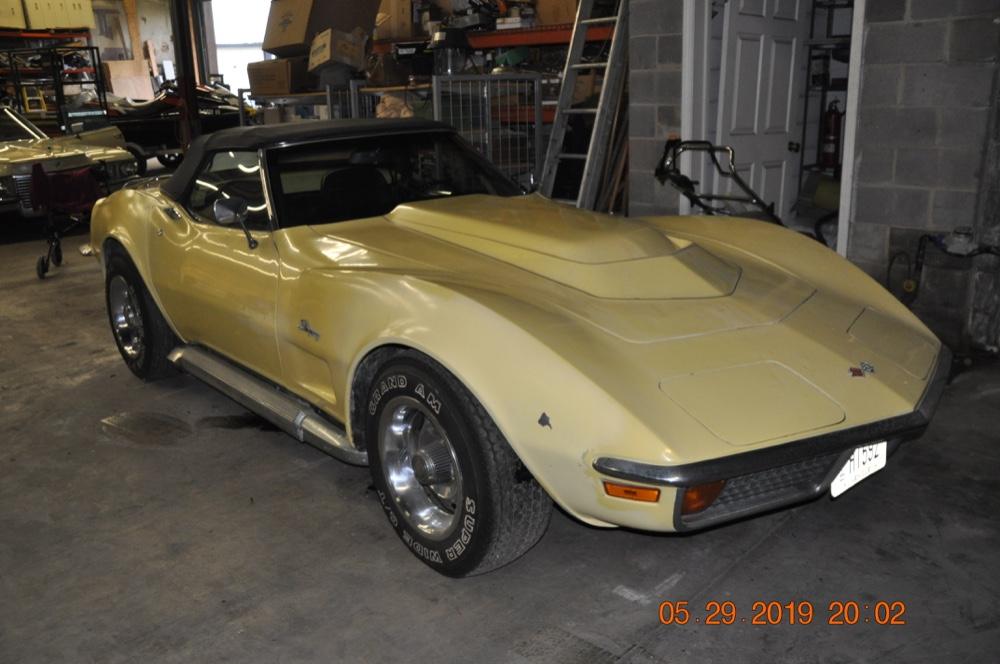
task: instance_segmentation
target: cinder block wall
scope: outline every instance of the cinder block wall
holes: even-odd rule
[[[859,117],[855,200],[848,257],[881,281],[886,281],[890,257],[899,254],[892,281],[898,284],[905,276],[905,251],[912,260],[921,234],[947,232],[963,226],[975,227],[984,238],[995,237],[1000,218],[996,194],[989,198],[987,190],[996,188],[997,168],[987,164],[991,118],[997,107],[997,60],[1000,53],[1000,0],[868,0]],[[971,340],[982,345],[996,345],[995,319],[992,343],[987,337],[990,318],[997,318],[995,297],[992,314],[981,290],[995,286],[996,261],[988,256],[971,261],[946,258],[931,248],[914,310],[952,345],[967,341],[974,300],[979,302],[981,320]]]
[[[630,72],[629,77],[629,215],[676,214],[678,210],[678,195],[672,187],[660,185],[652,175],[669,134],[680,134],[683,0],[630,0],[629,43]]]
[[[984,147],[985,154],[980,179],[981,184],[977,206],[977,231],[982,243],[1000,246],[1000,73],[995,84],[991,113],[989,134]],[[1000,345],[1000,258],[984,258],[977,259],[971,278],[972,299],[968,330],[970,338],[977,344],[995,349]]]

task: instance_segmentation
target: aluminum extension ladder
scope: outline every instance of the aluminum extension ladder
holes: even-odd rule
[[[562,86],[541,179],[541,192],[548,197],[552,197],[559,169],[566,162],[585,162],[577,199],[560,199],[583,209],[594,209],[601,184],[600,180],[627,69],[627,44],[628,0],[618,0],[616,10],[612,16],[593,18],[595,0],[581,0],[579,6],[562,80]],[[573,101],[580,71],[605,71],[597,106],[590,108],[573,108]],[[594,115],[594,124],[586,153],[567,153],[564,145],[570,118],[578,115]],[[607,61],[584,61],[583,56],[589,28],[601,25],[612,25],[613,33]]]

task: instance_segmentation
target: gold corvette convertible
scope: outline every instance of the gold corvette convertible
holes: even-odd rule
[[[716,217],[617,218],[578,210],[521,191],[445,126],[426,121],[325,121],[222,131],[197,141],[172,178],[137,182],[97,204],[92,217],[92,244],[104,270],[110,325],[124,361],[138,377],[149,380],[181,368],[295,435],[349,463],[368,465],[387,518],[410,551],[439,572],[460,576],[492,570],[524,554],[545,532],[553,501],[586,524],[668,532],[697,529],[831,493],[835,496],[883,467],[900,442],[921,435],[941,394],[950,364],[948,351],[912,314],[864,273],[811,239],[767,223]]]

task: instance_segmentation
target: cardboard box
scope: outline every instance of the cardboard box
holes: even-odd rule
[[[308,71],[314,71],[331,62],[341,63],[359,71],[365,69],[366,61],[366,47],[368,39],[367,34],[359,28],[355,28],[352,32],[347,33],[332,29],[328,29],[321,32],[313,40],[309,55]]]
[[[67,27],[76,28],[82,28],[84,27],[92,29],[96,28],[94,13],[92,4],[92,0],[67,0],[66,4],[67,20]]]
[[[396,60],[393,56],[380,54],[370,61],[368,69],[366,73],[370,84],[377,86],[385,86],[404,85],[408,83],[409,78],[413,73],[413,68],[409,60]]]
[[[398,41],[408,40],[414,38],[413,9],[412,0],[381,0],[376,20],[376,39]]]
[[[30,29],[75,28],[95,28],[95,22],[92,4],[92,0],[24,0],[21,12],[25,22]],[[4,14],[12,12],[7,7],[12,2],[2,2]],[[0,20],[0,27],[16,27],[18,26],[6,25]]]
[[[44,0],[25,0],[23,8],[28,29],[45,29],[53,27],[52,23],[54,18],[51,8],[47,6]]]
[[[379,0],[272,0],[262,48],[267,52],[284,57],[308,55],[312,41],[318,33],[329,28],[348,33],[358,27],[368,34],[374,29]]]
[[[304,57],[295,57],[255,62],[248,65],[247,69],[252,94],[265,96],[291,94],[304,91],[310,89],[312,78],[308,71],[308,59]]]
[[[0,27],[19,29],[26,29],[27,25],[24,11],[24,7],[21,0],[0,0]]]
[[[578,0],[536,0],[536,16],[538,24],[543,25],[551,25],[571,23],[575,23],[578,5]]]

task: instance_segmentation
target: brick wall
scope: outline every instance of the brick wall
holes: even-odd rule
[[[947,232],[966,225],[986,234],[995,231],[1000,215],[994,195],[989,205],[987,189],[996,186],[997,171],[986,164],[990,122],[997,105],[997,60],[1000,49],[1000,0],[868,0],[859,114],[855,200],[848,256],[878,279],[885,280],[890,257],[904,251],[912,259],[920,234]],[[931,248],[914,310],[951,344],[960,344],[968,338],[968,325],[977,293],[992,281],[973,275],[974,271],[995,275],[994,258],[978,258],[975,262],[944,257]],[[892,281],[896,283],[905,277],[905,258],[900,254]]]
[[[630,0],[629,41],[629,213],[632,217],[647,214],[675,214],[678,209],[678,195],[672,187],[660,185],[652,175],[668,134],[680,134],[682,38],[683,0]]]

